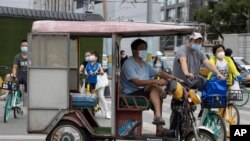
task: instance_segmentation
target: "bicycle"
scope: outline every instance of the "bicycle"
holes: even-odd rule
[[[194,90],[190,89],[185,83],[181,82],[180,83],[183,89],[183,95],[181,100],[176,100],[178,99],[173,98],[171,102],[171,107],[172,111],[170,119],[171,122],[170,127],[171,130],[175,130],[175,139],[176,137],[178,141],[186,140],[184,141],[198,140],[215,141],[216,139],[214,135],[210,129],[202,127],[196,125],[196,119],[193,114],[196,109],[198,108],[195,106],[201,102]],[[167,82],[170,83],[175,83],[173,82]]]
[[[242,100],[240,101],[234,101],[234,104],[239,107],[242,107],[248,103],[249,99],[250,95],[249,97],[250,94],[246,87],[240,84],[240,88],[242,92],[243,96]]]
[[[5,105],[4,118],[4,122],[7,123],[10,118],[10,115],[12,108],[14,112],[14,118],[17,118],[24,114],[20,106],[21,104],[22,99],[22,95],[20,89],[19,90],[19,85],[18,81],[14,78],[12,76],[13,80],[14,81],[4,81],[2,85],[2,89],[9,90],[9,92],[6,101]]]
[[[225,124],[223,120],[220,116],[216,111],[212,111],[211,108],[207,107],[202,110],[202,114],[200,122],[200,125],[202,125],[209,128],[213,130],[215,138],[218,140],[216,141],[226,141],[226,128]],[[195,84],[196,83],[202,82],[202,80],[201,81],[197,81],[198,79],[202,79],[202,76],[197,75],[196,74],[195,79],[188,79],[189,83]]]
[[[230,137],[230,125],[239,125],[240,123],[240,116],[238,108],[236,106],[233,101],[241,101],[243,98],[243,92],[240,90],[228,90],[227,95],[227,104],[226,108],[219,109],[219,114],[223,119],[225,123],[226,127],[227,137]]]
[[[218,112],[210,110],[212,109],[210,108],[205,108],[203,111],[203,113],[201,119],[200,124],[209,128],[213,130],[214,132],[215,137],[217,140],[218,141],[226,141],[226,126],[223,119],[222,118],[218,113]]]

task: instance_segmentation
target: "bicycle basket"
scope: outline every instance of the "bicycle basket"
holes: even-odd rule
[[[4,81],[2,84],[2,89],[14,91],[18,91],[19,89],[19,83],[17,82],[8,81]]]
[[[243,100],[243,92],[240,90],[230,90],[228,93],[228,97],[227,98],[228,100],[241,101]]]
[[[227,104],[227,81],[225,80],[208,80],[206,84],[203,89],[201,98],[202,100],[202,106],[205,108],[225,108]]]

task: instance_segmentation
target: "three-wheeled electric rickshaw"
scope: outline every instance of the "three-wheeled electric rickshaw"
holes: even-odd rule
[[[140,37],[166,36],[171,35],[186,35],[192,33],[194,29],[191,27],[185,26],[158,24],[137,23],[129,22],[107,22],[85,21],[81,22],[77,21],[35,21],[32,26],[32,31],[28,34],[29,50],[28,81],[28,93],[29,97],[28,112],[28,125],[27,130],[29,134],[36,133],[43,134],[47,134],[47,140],[52,141],[80,141],[129,139],[130,140],[148,140],[152,139],[159,140],[164,140],[168,137],[157,137],[153,135],[144,135],[142,132],[143,123],[142,112],[150,107],[150,102],[146,99],[142,97],[132,97],[121,95],[120,74],[120,58],[119,54],[121,41],[123,38]],[[79,37],[93,37],[112,38],[112,56],[108,56],[108,61],[112,63],[111,72],[111,95],[112,99],[111,106],[111,127],[100,127],[97,121],[89,111],[88,108],[95,105],[96,101],[96,96],[89,94],[80,94],[79,89],[79,45],[80,47]],[[212,131],[203,127],[196,127],[200,131],[205,130],[212,135]],[[198,132],[190,132],[190,134],[194,134]]]

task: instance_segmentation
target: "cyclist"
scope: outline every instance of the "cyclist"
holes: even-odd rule
[[[227,78],[227,84],[230,86],[232,86],[233,82],[233,76],[235,76],[238,80],[242,80],[242,77],[238,71],[233,61],[230,57],[225,56],[225,49],[223,45],[217,44],[219,45],[214,46],[213,48],[213,52],[214,56],[210,57],[210,62],[214,64],[224,77],[226,80]],[[208,75],[208,79],[210,79],[215,76],[214,75],[211,71]]]
[[[202,90],[203,86],[206,82],[205,78],[198,81],[203,81],[200,83],[194,83],[197,85],[195,85],[189,81],[188,80],[187,78],[195,79],[195,76],[199,75],[199,71],[203,63],[207,68],[213,72],[219,77],[223,78],[223,76],[209,60],[208,60],[203,51],[201,51],[201,46],[203,38],[201,34],[196,32],[194,32],[194,33],[190,35],[188,45],[186,46],[181,47],[176,53],[173,65],[173,75],[185,81],[185,82],[190,88],[194,88],[199,90],[200,91]]]
[[[211,63],[207,58],[202,50],[201,51],[201,46],[203,38],[201,34],[197,32],[193,32],[189,37],[189,40],[187,45],[182,47],[178,49],[175,56],[173,66],[173,75],[183,80],[190,87],[188,88],[197,89],[201,92],[203,87],[206,83],[206,78],[205,78],[201,76],[199,78],[194,81],[190,81],[187,79],[195,79],[195,76],[199,76],[199,72],[202,64],[204,64],[206,67],[217,75],[217,77],[224,78],[224,77],[217,69],[214,64]],[[201,117],[202,113],[202,111],[201,110],[198,116],[199,117]],[[172,100],[173,105],[174,104],[174,100]]]
[[[27,106],[27,101],[25,100],[28,100],[27,95],[27,67],[28,63],[27,59],[28,55],[28,45],[27,40],[21,40],[20,43],[20,47],[21,53],[19,53],[15,56],[14,61],[13,67],[12,70],[12,76],[17,78],[20,84],[23,84],[19,86],[22,94],[23,100],[23,106]]]

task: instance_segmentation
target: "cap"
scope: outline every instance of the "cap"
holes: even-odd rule
[[[201,34],[197,32],[193,32],[190,36],[189,39],[196,39],[200,38],[203,39],[203,38]]]
[[[160,51],[157,51],[155,54],[155,56],[162,56],[164,54]]]

